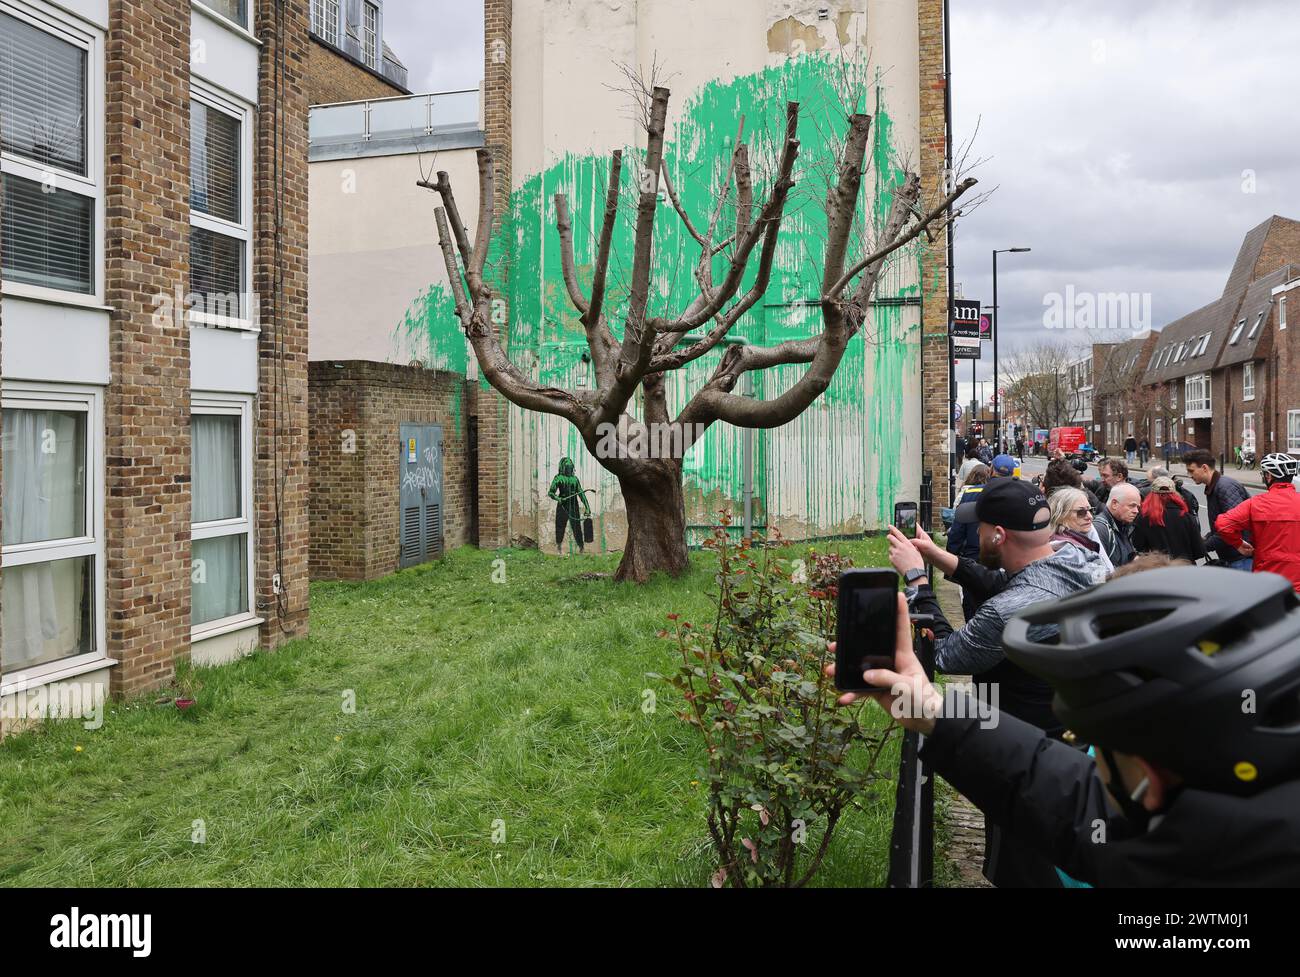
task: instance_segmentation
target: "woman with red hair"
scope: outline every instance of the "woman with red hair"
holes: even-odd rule
[[[1133,529],[1132,542],[1137,552],[1164,552],[1174,559],[1184,559],[1194,562],[1205,558],[1206,554],[1197,518],[1190,511],[1187,504],[1177,491],[1173,480],[1167,476],[1154,479],[1151,490],[1143,500]]]

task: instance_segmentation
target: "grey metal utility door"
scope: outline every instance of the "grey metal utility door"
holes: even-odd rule
[[[399,524],[400,553],[399,566],[406,567],[443,557],[443,433],[439,425],[401,424],[399,450],[400,519]]]

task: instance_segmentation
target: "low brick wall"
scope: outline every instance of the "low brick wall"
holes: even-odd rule
[[[365,361],[322,361],[309,364],[310,464],[310,574],[313,579],[368,580],[396,571],[399,560],[399,496],[400,424],[440,424],[443,434],[443,519],[445,547],[452,548],[473,541],[468,429],[474,400],[473,385],[457,374]]]

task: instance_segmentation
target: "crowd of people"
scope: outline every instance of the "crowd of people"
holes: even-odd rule
[[[890,529],[890,561],[904,579],[895,667],[865,672],[872,696],[928,739],[922,756],[986,813],[985,875],[997,886],[1300,884],[1300,657],[1300,496],[1295,491],[1296,458],[1274,453],[1260,462],[1266,491],[1252,498],[1240,483],[1216,470],[1213,454],[1193,450],[1183,455],[1189,478],[1204,489],[1210,532],[1200,532],[1198,497],[1168,470],[1156,468],[1139,478],[1119,459],[1104,460],[1094,481],[1085,477],[1087,466],[1056,457],[1038,480],[1019,479],[1015,459],[1003,454],[965,466],[947,544],[941,548],[920,527],[913,538]],[[978,695],[996,689],[1000,721],[989,728],[960,717],[948,718],[912,652],[908,614],[931,616],[937,672],[971,676]],[[929,581],[933,567],[961,588],[964,624],[949,623]],[[1241,706],[1244,691],[1259,699],[1249,711]]]

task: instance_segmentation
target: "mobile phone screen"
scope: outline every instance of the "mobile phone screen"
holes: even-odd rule
[[[862,681],[862,672],[869,668],[893,668],[897,629],[897,606],[898,576],[893,570],[860,570],[846,572],[840,578],[837,626],[836,687],[843,691],[861,691],[871,688]]]
[[[917,525],[917,506],[912,503],[898,503],[895,507],[895,524],[903,533],[909,537],[915,536]]]

